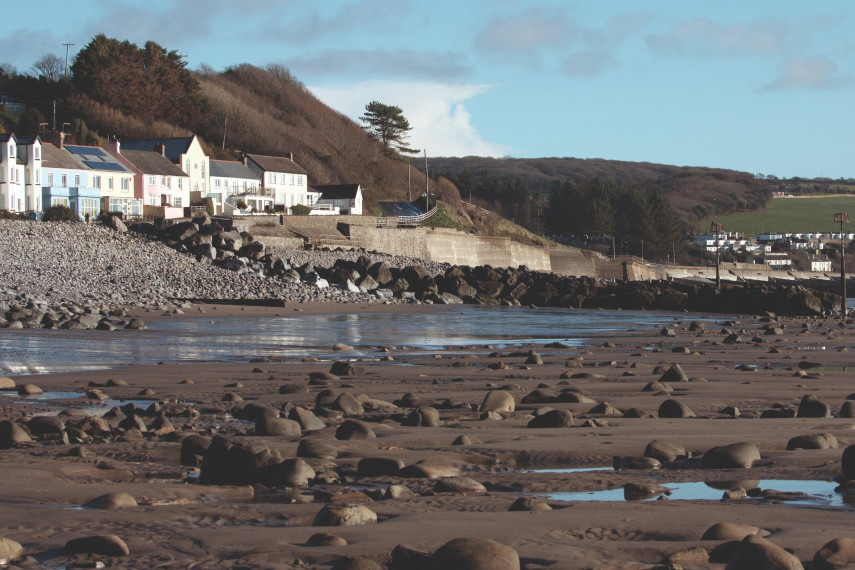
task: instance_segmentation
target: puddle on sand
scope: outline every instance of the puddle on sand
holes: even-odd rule
[[[103,400],[86,399],[84,392],[60,391],[47,391],[41,394],[22,396],[14,392],[0,393],[0,402],[7,398],[16,403],[39,405],[56,409],[52,411],[40,412],[40,415],[56,415],[65,409],[71,408],[78,409],[89,415],[102,415],[115,407],[120,407],[129,403],[133,403],[144,410],[157,401],[153,399],[136,399],[132,398],[124,400],[110,398]],[[67,400],[81,400],[71,404]]]
[[[591,472],[610,471],[614,471],[614,467],[608,466],[610,467],[591,467],[569,468],[551,468],[533,469],[523,470],[522,473],[541,473],[552,474],[575,473]]]
[[[832,481],[800,480],[754,480],[755,487],[764,491],[764,495],[735,500],[759,500],[806,503],[837,507],[855,505],[855,495],[845,494],[835,492],[839,484]],[[724,481],[715,482],[682,482],[664,483],[660,485],[671,490],[670,495],[658,495],[671,500],[721,500],[724,491],[740,485],[729,485]],[[619,488],[594,491],[549,493],[543,496],[550,500],[563,501],[625,501],[624,488]],[[642,499],[645,500],[656,500],[658,496]]]

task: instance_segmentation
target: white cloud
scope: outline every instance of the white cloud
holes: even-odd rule
[[[793,88],[818,89],[833,89],[851,86],[855,81],[854,75],[841,73],[836,63],[824,55],[811,57],[803,56],[792,58],[784,63],[781,75],[775,80],[767,85],[763,90],[773,90]]]
[[[458,85],[423,82],[412,83],[377,81],[332,87],[310,87],[311,91],[324,103],[359,122],[366,104],[373,100],[400,107],[411,126],[409,145],[414,148],[426,149],[429,156],[503,156],[508,154],[510,149],[503,145],[484,140],[471,122],[471,116],[463,103],[487,90],[489,85]]]

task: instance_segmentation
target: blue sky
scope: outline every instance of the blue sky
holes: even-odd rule
[[[583,2],[500,0],[343,0],[339,1],[243,0],[150,0],[144,3],[118,0],[41,0],[37,5],[17,1],[5,7],[0,32],[0,61],[27,72],[38,57],[49,52],[65,58],[64,42],[73,42],[72,55],[99,33],[141,45],[149,39],[184,55],[191,69],[206,64],[219,71],[233,64],[284,64],[323,101],[356,120],[371,99],[401,107],[413,126],[410,143],[434,156],[579,157],[716,167],[783,176],[855,177],[855,4],[851,0],[793,1],[588,0]]]

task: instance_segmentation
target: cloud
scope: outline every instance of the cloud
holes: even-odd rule
[[[494,54],[516,58],[524,58],[544,49],[552,49],[571,46],[578,41],[588,42],[597,41],[602,37],[600,33],[584,27],[566,17],[563,11],[538,7],[530,9],[519,15],[504,17],[494,17],[475,38],[476,47]]]
[[[488,90],[490,86],[480,85],[458,85],[424,82],[411,83],[378,81],[333,87],[310,87],[311,91],[326,104],[357,121],[364,112],[365,105],[373,100],[400,107],[412,126],[409,143],[413,148],[426,149],[429,156],[503,156],[509,154],[509,148],[503,145],[485,141],[471,122],[471,116],[464,102]]]
[[[706,18],[697,18],[686,22],[681,23],[665,34],[651,35],[646,38],[646,44],[651,51],[660,55],[681,56],[699,56],[704,57],[717,55],[734,56],[777,54],[788,48],[796,40],[791,39],[802,35],[791,33],[783,23],[772,21],[754,21],[746,23],[723,25]]]
[[[424,53],[405,49],[392,52],[384,50],[328,50],[291,58],[286,61],[286,65],[300,75],[327,76],[345,76],[350,75],[364,77],[374,75],[443,80],[457,79],[468,75],[472,71],[465,62],[465,57],[455,53]]]
[[[574,54],[564,60],[562,64],[562,71],[566,74],[572,76],[593,77],[598,75],[607,69],[612,68],[616,66],[616,60],[611,54],[601,51],[587,51]]]
[[[789,59],[784,63],[780,76],[762,89],[766,91],[771,91],[798,88],[814,90],[843,88],[855,84],[855,75],[840,73],[837,64],[826,56],[803,56]]]
[[[337,10],[332,10],[325,6],[323,10],[313,9],[305,16],[292,21],[289,20],[282,22],[277,19],[271,20],[263,29],[263,33],[274,39],[286,42],[301,41],[309,41],[337,36],[343,33],[348,34],[356,33],[362,35],[370,33],[377,34],[389,33],[400,31],[401,21],[410,12],[407,4],[398,0],[361,0],[339,6]]]

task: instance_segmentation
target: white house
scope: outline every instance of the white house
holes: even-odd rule
[[[193,135],[192,137],[184,137],[122,141],[121,146],[122,150],[154,151],[162,154],[189,176],[189,186],[187,190],[191,192],[200,192],[204,195],[210,188],[210,177],[209,160],[197,136]]]
[[[176,218],[184,216],[184,207],[190,206],[190,184],[188,175],[165,156],[165,147],[161,145],[159,151],[125,150],[118,141],[110,141],[106,150],[134,173],[134,197],[142,200],[144,214],[148,216],[168,218]]]
[[[233,161],[210,160],[210,190],[201,196],[213,199],[215,212],[222,213],[225,208],[224,204],[229,204],[232,208],[239,202],[243,201],[248,208],[258,211],[263,211],[265,207],[272,207],[274,199],[273,192],[262,187],[261,175],[241,162]]]
[[[42,211],[42,142],[39,137],[23,137],[18,139],[17,152],[18,162],[22,163],[24,174],[25,210],[30,211]]]
[[[18,141],[13,133],[0,134],[0,210],[6,210],[14,212],[26,212],[25,175],[25,169],[18,157]]]
[[[308,185],[308,177],[307,172],[293,161],[293,155],[289,153],[289,157],[279,157],[251,154],[247,154],[244,158],[244,164],[258,174],[261,178],[264,189],[271,192],[276,204],[285,206],[286,213],[290,213],[290,207],[297,205],[312,207],[319,197],[319,193],[312,191]]]
[[[337,185],[326,185],[314,186],[313,190],[319,193],[320,197],[315,204],[314,209],[322,210],[324,206],[329,206],[335,213],[355,215],[362,215],[363,195],[360,184],[339,184]]]

